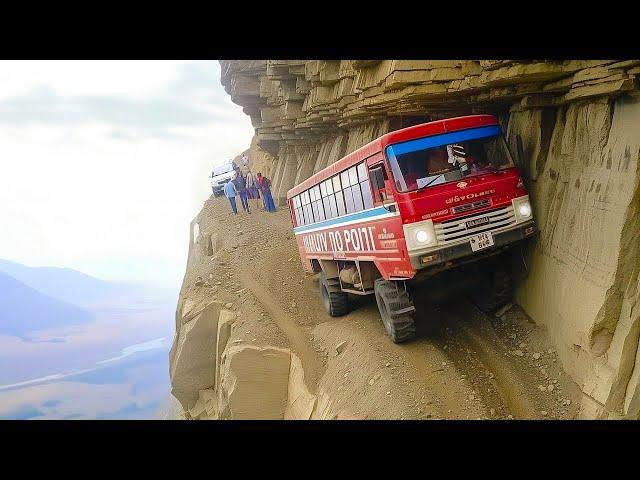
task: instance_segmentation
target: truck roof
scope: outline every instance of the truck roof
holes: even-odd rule
[[[363,146],[308,178],[288,191],[286,195],[288,199],[365,159],[376,153],[383,151],[389,145],[424,137],[471,128],[499,124],[495,115],[482,114],[449,118],[416,125],[393,131],[383,135]]]

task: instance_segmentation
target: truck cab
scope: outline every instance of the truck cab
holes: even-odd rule
[[[393,182],[391,186],[400,214],[407,251],[415,275],[428,267],[429,274],[441,270],[435,266],[451,266],[470,257],[478,258],[481,253],[512,244],[533,234],[535,230],[532,207],[520,174],[515,166],[507,144],[494,117],[486,115],[473,118],[475,122],[463,129],[451,130],[452,124],[446,131],[435,135],[397,142],[393,134],[384,151]]]

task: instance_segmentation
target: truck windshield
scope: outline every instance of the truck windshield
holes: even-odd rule
[[[493,172],[514,166],[512,158],[498,125],[471,129],[434,136],[391,145],[386,149],[387,155],[394,178],[397,190],[403,192],[411,191],[431,186],[460,180],[466,177]]]
[[[227,163],[220,166],[214,167],[212,174],[212,176],[215,176],[223,174],[229,172],[233,170],[233,166],[231,163]]]

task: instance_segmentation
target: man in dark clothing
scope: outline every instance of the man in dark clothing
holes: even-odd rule
[[[241,175],[237,175],[233,181],[236,189],[239,193],[243,210],[250,214],[249,208],[247,190],[246,185],[246,181],[245,177]]]

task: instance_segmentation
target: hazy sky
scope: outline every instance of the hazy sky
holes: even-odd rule
[[[253,132],[249,119],[238,106],[232,103],[220,83],[220,67],[218,61],[0,61],[0,257],[33,266],[48,265],[74,268],[102,278],[141,281],[177,287],[184,272],[188,243],[189,223],[210,193],[209,176],[212,165],[221,163],[248,148]]]

